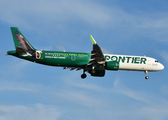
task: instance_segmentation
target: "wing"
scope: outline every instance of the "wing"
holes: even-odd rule
[[[70,69],[70,71],[74,70],[78,71],[84,68],[78,67],[65,67],[62,69]]]
[[[94,70],[95,67],[98,67],[99,70],[103,70],[104,72],[105,68],[105,58],[101,49],[96,42],[92,36],[91,34],[90,36],[91,40],[93,44],[93,50],[91,52],[91,57],[90,61],[85,67],[85,68],[79,66],[77,67],[65,67],[62,69],[67,69],[69,68],[71,70],[75,70],[76,68],[76,71],[83,69],[85,70],[83,71],[87,71],[93,75],[95,74],[93,73],[92,72],[88,70],[88,68],[92,68]],[[104,77],[104,74],[103,75]]]
[[[70,70],[75,70],[76,68],[76,71],[83,69],[83,73],[84,72],[81,77],[84,78],[86,77],[85,71],[86,73],[86,71],[92,75],[90,76],[96,76],[103,77],[105,74],[105,58],[101,49],[96,42],[92,36],[90,35],[91,40],[93,44],[93,50],[91,52],[91,58],[88,64],[84,65],[85,66],[71,67],[66,67],[65,65],[64,69],[70,68]]]
[[[96,42],[92,36],[91,34],[90,37],[93,44],[93,50],[91,52],[91,57],[90,62],[86,65],[89,66],[95,66],[93,65],[98,66],[104,66],[105,68],[105,58],[101,49]]]

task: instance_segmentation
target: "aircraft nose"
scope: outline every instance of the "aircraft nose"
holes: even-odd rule
[[[164,65],[162,65],[161,62],[159,66],[160,70],[163,70],[164,69]]]

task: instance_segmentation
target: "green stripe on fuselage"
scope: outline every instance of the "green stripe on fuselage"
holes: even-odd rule
[[[41,51],[40,59],[32,58],[31,56],[27,55],[22,55],[16,54],[16,51],[8,51],[8,54],[24,59],[34,62],[46,65],[57,66],[61,66],[72,67],[85,65],[89,63],[91,56],[91,54],[89,53],[85,53],[71,52],[67,52],[51,51]]]
[[[56,65],[61,66],[67,66],[71,67],[85,65],[89,63],[90,58],[90,54],[89,53],[85,53],[69,52],[62,52],[54,51],[56,52],[52,51],[43,51],[42,54],[42,58],[43,58],[42,60],[46,62],[52,64],[50,65],[58,66]]]

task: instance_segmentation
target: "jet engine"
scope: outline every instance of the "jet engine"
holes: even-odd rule
[[[103,77],[105,74],[105,68],[102,66],[93,66],[91,70],[88,70],[88,71],[91,75],[92,76],[96,76]]]
[[[119,62],[114,61],[110,61],[105,63],[105,68],[108,70],[118,70],[119,68]]]

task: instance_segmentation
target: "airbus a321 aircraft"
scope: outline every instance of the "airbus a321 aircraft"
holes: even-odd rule
[[[142,56],[121,55],[109,54],[103,54],[103,53],[101,49],[96,42],[92,36],[90,35],[91,40],[93,44],[93,50],[89,53],[69,52],[52,51],[48,51],[38,50],[33,47],[23,35],[19,30],[19,29],[15,27],[11,27],[11,30],[15,46],[15,50],[9,51],[7,53],[8,55],[12,55],[19,58],[38,63],[51,66],[55,66],[62,67],[65,69],[70,68],[70,70],[83,70],[83,75],[82,73],[81,78],[85,79],[87,75],[84,73],[87,72],[91,74],[91,76],[102,77],[105,75],[105,71],[108,70],[114,71],[118,70],[139,71],[144,71],[145,73],[145,79],[149,79],[148,75],[147,77],[148,71],[159,71],[164,69],[164,66],[155,59],[150,57]]]

